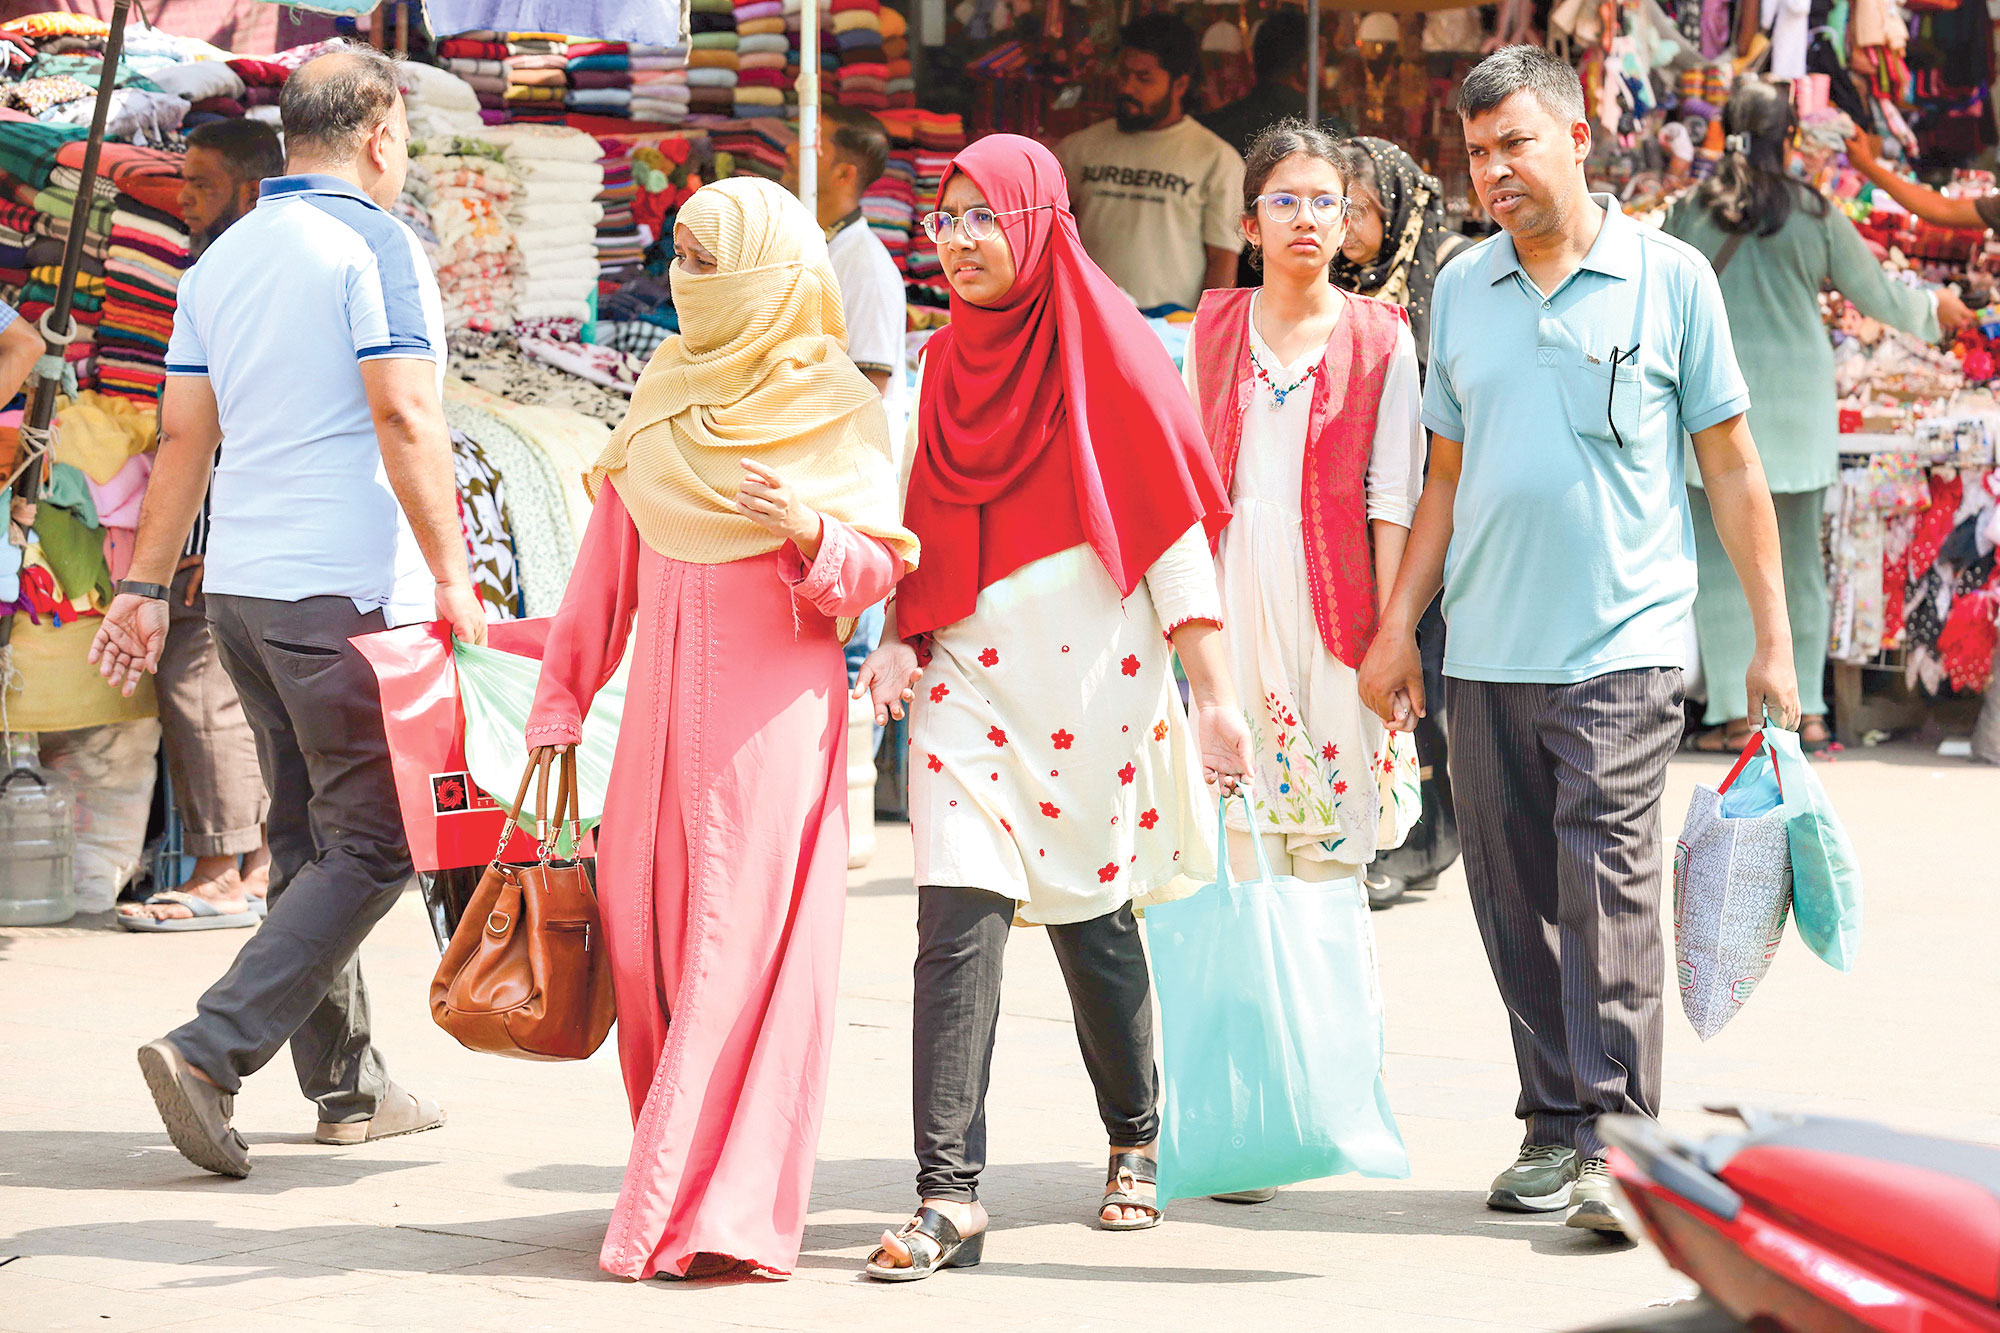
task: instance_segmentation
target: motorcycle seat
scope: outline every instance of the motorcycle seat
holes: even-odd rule
[[[1915,1135],[1863,1122],[1811,1117],[1778,1125],[1747,1136],[1718,1172],[1723,1180],[1770,1212],[1780,1212],[1965,1292],[1985,1303],[2000,1304],[2000,1148]]]

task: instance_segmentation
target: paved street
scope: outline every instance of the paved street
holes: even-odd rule
[[[878,1286],[857,1276],[874,1236],[910,1207],[908,1035],[914,907],[907,833],[885,824],[876,863],[852,875],[831,1101],[800,1272],[790,1282],[631,1284],[601,1275],[594,1260],[623,1164],[629,1130],[611,1045],[583,1066],[513,1063],[467,1053],[431,1025],[423,997],[437,955],[413,894],[380,927],[364,952],[379,1035],[397,1078],[442,1100],[452,1119],[442,1131],[345,1150],[311,1144],[312,1113],[283,1058],[249,1084],[236,1112],[257,1164],[247,1181],[220,1180],[190,1168],[169,1146],[135,1066],[132,1050],[180,1021],[241,940],[237,932],[146,938],[98,925],[0,933],[0,1260],[0,1327],[122,1329],[936,1329],[1335,1328],[1417,1333],[1565,1328],[1686,1294],[1689,1286],[1648,1251],[1482,1209],[1483,1187],[1518,1142],[1505,1025],[1456,870],[1438,891],[1375,917],[1387,1004],[1390,1090],[1415,1166],[1408,1182],[1334,1180],[1292,1189],[1262,1208],[1183,1202],[1158,1231],[1114,1236],[1091,1228],[1104,1150],[1051,953],[1038,931],[1016,932],[993,1085],[991,1165],[984,1194],[996,1220],[984,1267],[905,1287]],[[1854,752],[1821,769],[1868,873],[1867,929],[1856,973],[1836,975],[1789,935],[1763,988],[1731,1027],[1703,1046],[1669,999],[1668,1118],[1698,1127],[1703,1103],[1730,1101],[1822,1109],[1999,1143],[2000,879],[1991,850],[2000,773],[1910,747]],[[1719,781],[1721,761],[1677,760],[1666,811],[1671,836],[1694,780]]]

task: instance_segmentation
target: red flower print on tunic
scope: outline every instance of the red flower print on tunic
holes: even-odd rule
[[[928,759],[928,768],[934,773],[941,772],[943,767],[942,759],[937,754],[931,754]]]
[[[1159,817],[1157,809],[1150,808],[1141,814],[1139,821],[1142,828],[1150,830],[1156,827]]]
[[[1007,738],[1005,732],[995,724],[987,734],[987,738],[997,747],[1004,747],[1007,743]]]
[[[1051,739],[1055,748],[1059,750],[1067,750],[1071,748],[1075,737],[1065,729],[1052,733]]]
[[[1108,864],[1097,872],[1101,883],[1111,883],[1118,875],[1119,869],[1114,862]]]
[[[1336,760],[1338,756],[1338,747],[1328,742],[1322,749],[1322,759],[1329,762]]]
[[[1053,819],[1059,817],[1060,813],[1060,809],[1052,803],[1044,801],[1040,803],[1040,809],[1042,814],[1049,818]]]
[[[1164,719],[1155,723],[1152,734],[1155,741],[1164,741],[1167,737],[1169,730],[1168,724]]]
[[[1141,669],[1141,660],[1135,655],[1128,655],[1121,664],[1122,673],[1129,677],[1135,677]]]
[[[1133,781],[1136,774],[1135,766],[1129,762],[1117,772],[1122,785],[1130,785]]]
[[[1013,831],[1011,824],[1008,820],[1003,817],[1000,820],[1004,831],[1011,835]]]
[[[932,703],[939,703],[950,694],[949,688],[943,684],[936,684],[930,691],[930,699]]]
[[[983,666],[990,668],[996,665],[999,659],[999,655],[995,649],[989,647],[982,651],[978,659]]]
[[[1344,781],[1337,781],[1334,785],[1333,789],[1336,796],[1344,795],[1349,785]]]

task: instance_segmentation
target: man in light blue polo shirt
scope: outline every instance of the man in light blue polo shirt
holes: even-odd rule
[[[1413,626],[1443,580],[1453,781],[1475,914],[1511,1023],[1527,1137],[1517,1163],[1494,1181],[1488,1206],[1534,1212],[1567,1209],[1570,1226],[1622,1231],[1595,1123],[1605,1113],[1658,1114],[1661,1086],[1664,963],[1660,926],[1660,795],[1682,731],[1683,626],[1697,586],[1682,444],[1688,436],[1757,627],[1758,647],[1747,680],[1751,709],[1796,726],[1798,708],[1773,506],[1744,417],[1748,403],[1714,273],[1698,251],[1625,218],[1613,197],[1589,195],[1582,168],[1592,140],[1580,83],[1571,67],[1537,47],[1500,49],[1464,80],[1459,103],[1475,188],[1504,232],[1457,258],[1436,284],[1424,424],[1432,433],[1429,479],[1381,629],[1359,676],[1364,700],[1393,725],[1410,726],[1426,704]]]
[[[350,638],[435,614],[463,640],[484,641],[484,617],[470,584],[440,390],[446,356],[438,289],[414,235],[388,212],[406,177],[408,128],[393,62],[359,47],[312,60],[291,76],[280,99],[289,174],[264,180],[257,207],[213,243],[181,282],[166,371],[159,456],[142,512],[134,561],[93,647],[92,658],[125,692],[157,664],[168,630],[167,589],[217,456],[205,583],[209,621],[253,728],[271,801],[267,830],[273,859],[268,916],[184,1026],[139,1050],[140,1065],[175,1146],[196,1165],[223,1175],[246,1176],[251,1161],[229,1118],[240,1082],[290,1043],[302,1091],[319,1106],[318,1142],[345,1145],[438,1126],[443,1112],[391,1082],[372,1037],[357,953],[363,938],[395,902],[411,873],[374,675]]]

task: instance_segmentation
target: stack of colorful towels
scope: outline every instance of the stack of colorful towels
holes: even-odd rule
[[[576,41],[568,46],[567,70],[569,85],[565,103],[574,112],[629,119],[633,98],[630,53],[627,43],[603,41]]]
[[[569,86],[567,71],[569,39],[562,34],[542,33],[507,33],[505,104],[513,119],[520,121],[560,122],[566,110],[565,99]]]
[[[405,190],[424,209],[437,241],[435,258],[447,329],[489,331],[508,327],[519,258],[507,213],[517,184],[500,148],[482,138],[461,137],[422,143],[425,152],[412,160]]]
[[[739,72],[735,98],[735,114],[741,118],[783,115],[789,102],[796,107],[795,81],[787,77],[790,50],[782,0],[753,0],[735,5],[734,15],[738,37]]]
[[[104,300],[96,340],[97,387],[107,394],[151,403],[162,384],[179,278],[190,262],[190,237],[181,216],[179,155],[118,144],[104,144],[98,169],[119,185],[110,216],[103,271]],[[64,146],[59,163],[73,150],[78,167],[82,162],[83,144]]]
[[[739,72],[738,35],[732,0],[691,0],[691,10],[687,81],[690,87],[690,114],[729,117],[734,116]]]
[[[887,102],[891,109],[912,109],[916,107],[916,96],[912,62],[910,58],[907,17],[902,13],[885,3],[880,14],[884,53],[887,61]]]
[[[634,212],[637,189],[633,177],[631,152],[634,140],[631,136],[600,135],[602,184],[596,201],[604,212],[597,225],[596,238],[600,296],[642,273],[645,245]]]
[[[508,117],[505,94],[507,90],[507,46],[498,33],[479,32],[460,34],[440,42],[436,51],[445,69],[462,80],[474,91],[482,119],[487,123],[504,122]]]
[[[888,107],[888,60],[884,46],[880,0],[831,0],[830,8],[835,35],[834,40],[839,57],[837,101],[843,105],[879,112]]]
[[[688,81],[689,47],[684,43],[672,47],[652,46],[634,46],[630,48],[629,60],[632,84],[631,116],[636,121],[671,124],[679,124],[685,120],[690,111],[691,91]]]

